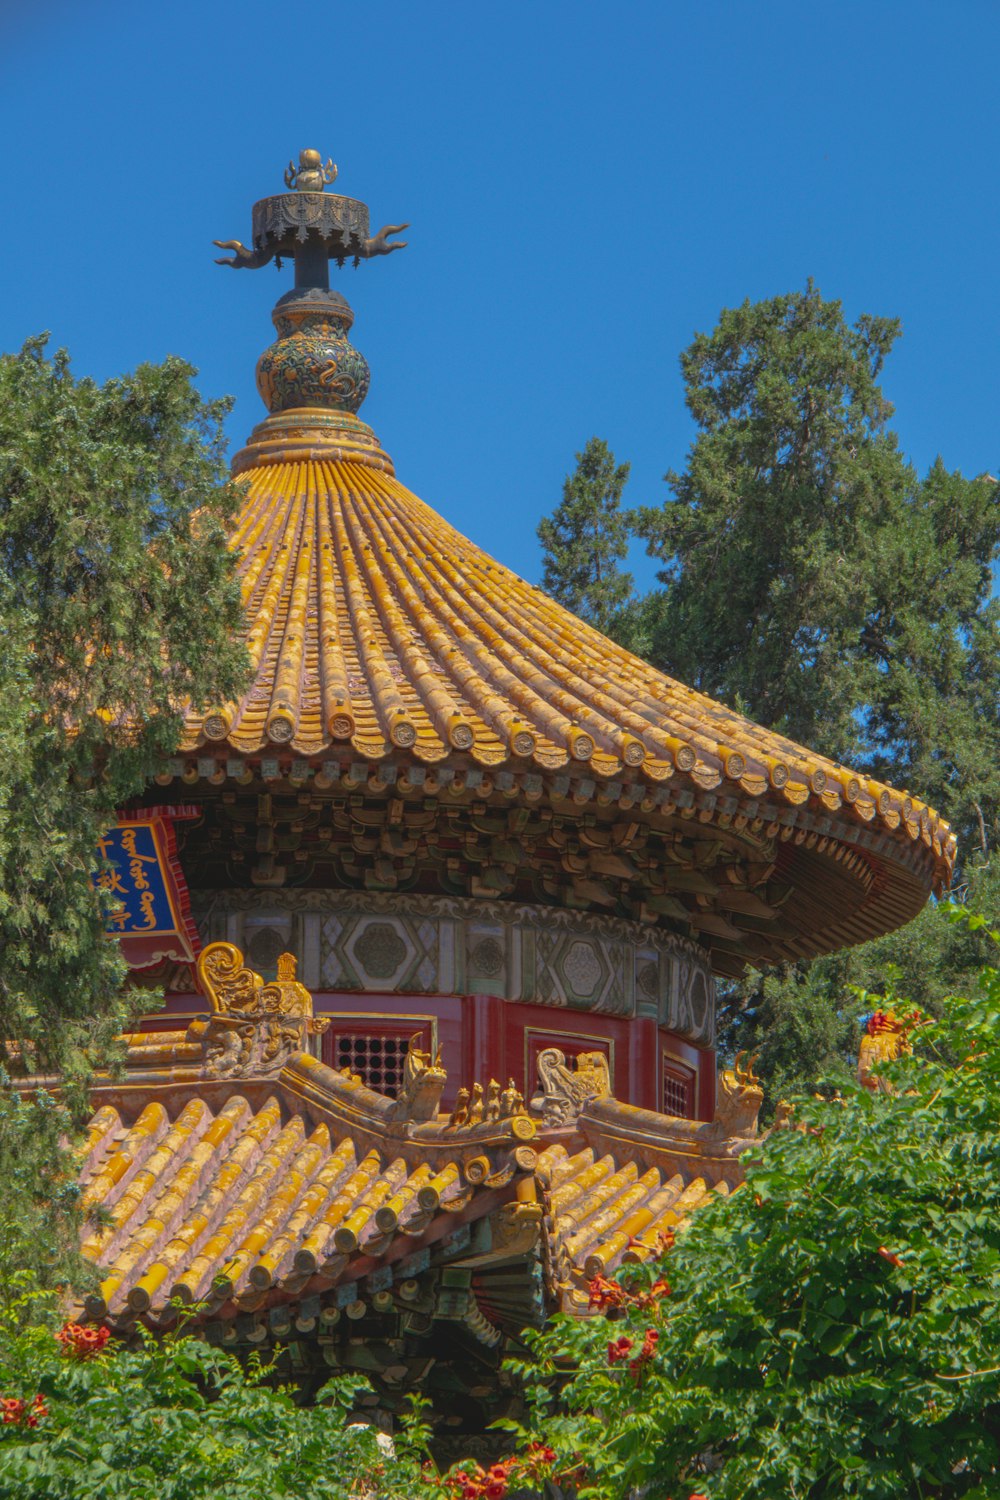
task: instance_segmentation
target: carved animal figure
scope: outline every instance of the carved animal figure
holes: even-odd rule
[[[753,1069],[755,1058],[751,1057],[746,1063],[747,1053],[742,1051],[735,1057],[733,1069],[720,1072],[718,1079],[718,1092],[715,1115],[715,1122],[726,1137],[748,1138],[756,1136],[759,1111],[763,1100],[763,1091]]]
[[[538,1054],[537,1067],[543,1090],[532,1099],[532,1108],[541,1112],[545,1125],[558,1126],[574,1122],[588,1099],[606,1097],[612,1092],[607,1057],[601,1052],[579,1053],[575,1059],[575,1069],[567,1068],[565,1055],[559,1048],[547,1048]]]
[[[491,1078],[487,1090],[484,1112],[484,1120],[491,1122],[498,1122],[501,1116],[500,1095],[500,1085],[496,1079]]]
[[[469,1107],[467,1124],[472,1125],[480,1123],[483,1117],[483,1087],[481,1083],[473,1082],[471,1099]]]
[[[450,1127],[461,1127],[467,1123],[470,1094],[467,1088],[462,1087],[457,1091],[455,1108],[450,1115],[448,1123]]]
[[[278,960],[278,979],[269,984],[244,964],[243,954],[233,944],[219,942],[208,945],[197,959],[197,979],[211,1006],[211,1014],[190,1023],[186,1039],[202,1044],[204,1069],[211,1076],[278,1072],[294,1053],[305,1048],[307,1035],[324,1032],[330,1024],[329,1018],[313,1018],[311,993],[296,979],[295,956],[283,953]]]
[[[447,1080],[447,1073],[441,1065],[440,1049],[435,1057],[420,1048],[420,1032],[411,1038],[404,1062],[403,1081],[398,1093],[392,1117],[396,1120],[423,1122],[436,1118],[442,1093]]]

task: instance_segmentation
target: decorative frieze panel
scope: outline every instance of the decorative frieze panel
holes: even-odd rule
[[[219,892],[199,916],[204,937],[223,935],[231,942],[246,942],[266,976],[270,949],[289,948],[300,957],[303,981],[314,990],[412,994],[491,994],[509,1000],[626,1017],[640,1014],[703,1046],[714,1041],[714,983],[703,951],[687,940],[621,920],[523,904],[331,890],[327,891]]]

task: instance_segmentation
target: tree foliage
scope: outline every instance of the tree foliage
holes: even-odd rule
[[[71,1146],[71,1122],[67,1109],[42,1089],[29,1098],[0,1085],[0,1181],[4,1185],[0,1212],[0,1326],[17,1326],[17,1311],[51,1310],[42,1299],[37,1305],[23,1301],[19,1288],[24,1282],[48,1291],[87,1290],[94,1280],[94,1268],[86,1266],[79,1253],[80,1195],[76,1162]]]
[[[543,549],[544,565],[542,586],[563,605],[605,633],[618,634],[624,627],[633,590],[632,576],[618,567],[628,551],[629,529],[620,505],[630,466],[618,465],[607,443],[594,436],[576,456],[577,468],[564,480],[562,500],[551,516],[540,521],[537,534]]]
[[[981,930],[941,922],[938,908],[931,903],[906,927],[869,942],[812,961],[749,971],[740,982],[720,985],[718,1016],[720,1052],[729,1060],[742,1048],[756,1055],[756,1070],[765,1088],[764,1117],[769,1119],[778,1100],[792,1091],[814,1087],[823,1077],[832,1085],[852,1077],[860,1040],[859,1019],[865,1012],[856,992],[893,986],[931,1014],[938,1013],[944,997],[973,985],[978,972],[989,956],[989,943]],[[975,869],[963,892],[969,909],[980,915],[1000,909],[1000,868],[995,860]]]
[[[117,946],[103,937],[106,900],[92,885],[97,841],[126,799],[142,791],[175,744],[185,703],[229,698],[241,680],[245,655],[237,640],[241,603],[224,534],[238,495],[224,474],[222,425],[227,402],[203,402],[191,384],[192,369],[175,358],[103,384],[73,376],[65,353],[48,358],[43,338],[0,360],[0,627],[6,648],[0,657],[0,696],[6,708],[0,734],[0,1038],[26,1049],[34,1066],[78,1073],[95,1050],[103,1053],[129,1014]]]
[[[531,1339],[535,1358],[524,1367],[532,1391],[533,1419],[524,1439],[543,1435],[560,1456],[578,1454],[587,1471],[579,1494],[614,1500],[634,1491],[654,1500],[696,1492],[718,1500],[867,1496],[874,1500],[996,1496],[1000,1487],[1000,1117],[1000,970],[986,967],[973,997],[948,1000],[942,1019],[914,1027],[914,1054],[880,1068],[893,1093],[847,1087],[843,1100],[799,1100],[792,1127],[772,1132],[748,1164],[745,1186],[696,1212],[658,1264],[624,1270],[628,1295],[597,1293],[610,1318],[562,1319]]]
[[[853,324],[810,283],[804,291],[724,310],[712,334],[699,334],[681,357],[687,404],[698,430],[685,470],[666,475],[672,495],[663,506],[636,511],[633,522],[664,566],[651,654],[657,665],[815,750],[909,789],[933,803],[967,837],[987,848],[1000,815],[1000,609],[993,597],[993,568],[1000,554],[1000,489],[992,478],[966,479],[937,461],[922,481],[901,455],[878,378],[901,328],[895,320],[863,315]]]
[[[267,1500],[408,1500],[423,1492],[419,1459],[422,1428],[411,1426],[412,1446],[403,1438],[388,1452],[372,1428],[345,1423],[357,1382],[330,1382],[314,1407],[304,1408],[268,1367],[256,1362],[245,1369],[234,1356],[183,1334],[159,1339],[140,1334],[131,1346],[87,1344],[72,1327],[61,1344],[37,1313],[26,1330],[0,1327],[0,1483],[3,1500]]]

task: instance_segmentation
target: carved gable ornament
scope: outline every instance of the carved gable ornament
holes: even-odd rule
[[[759,1112],[763,1101],[763,1090],[754,1069],[756,1056],[749,1057],[745,1050],[736,1054],[733,1068],[719,1071],[715,1122],[727,1139],[748,1139],[757,1136]]]
[[[590,1099],[608,1097],[612,1093],[608,1060],[601,1051],[579,1053],[574,1060],[575,1068],[568,1068],[565,1055],[559,1048],[546,1048],[538,1054],[537,1067],[542,1089],[532,1100],[532,1108],[542,1114],[544,1124],[549,1127],[557,1127],[574,1123],[583,1107]]]
[[[269,984],[245,965],[243,954],[235,945],[223,941],[207,945],[197,960],[198,983],[211,1004],[211,1015],[191,1022],[186,1039],[202,1044],[204,1070],[211,1076],[265,1076],[278,1073],[292,1055],[306,1049],[308,1036],[326,1031],[330,1018],[314,1018],[311,993],[296,979],[296,959],[289,953],[282,954],[277,961],[277,979]]]

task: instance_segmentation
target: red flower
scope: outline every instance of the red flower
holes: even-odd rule
[[[880,1246],[877,1253],[891,1265],[895,1267],[900,1267],[903,1263],[902,1257],[883,1246]]]
[[[0,1398],[0,1420],[3,1424],[37,1428],[39,1419],[48,1415],[48,1407],[43,1397],[39,1394],[34,1399],[30,1408],[24,1400],[12,1397]]]
[[[659,1336],[657,1330],[650,1328],[645,1334],[639,1355],[630,1361],[629,1367],[632,1374],[637,1377],[640,1373],[643,1367],[651,1361],[655,1355]]]
[[[604,1311],[612,1308],[616,1309],[625,1306],[628,1300],[628,1294],[620,1284],[599,1274],[588,1283],[589,1299],[588,1308]]]
[[[664,1296],[670,1296],[670,1287],[665,1279],[660,1278],[654,1282],[648,1291],[634,1298],[634,1305],[641,1310],[648,1310],[656,1306]]]
[[[63,1354],[70,1358],[84,1359],[101,1352],[110,1338],[110,1331],[105,1327],[96,1328],[86,1327],[75,1323],[67,1322],[56,1336],[62,1346]]]
[[[607,1354],[608,1364],[613,1366],[628,1360],[634,1347],[633,1340],[623,1335],[615,1341],[609,1341],[607,1348]]]

